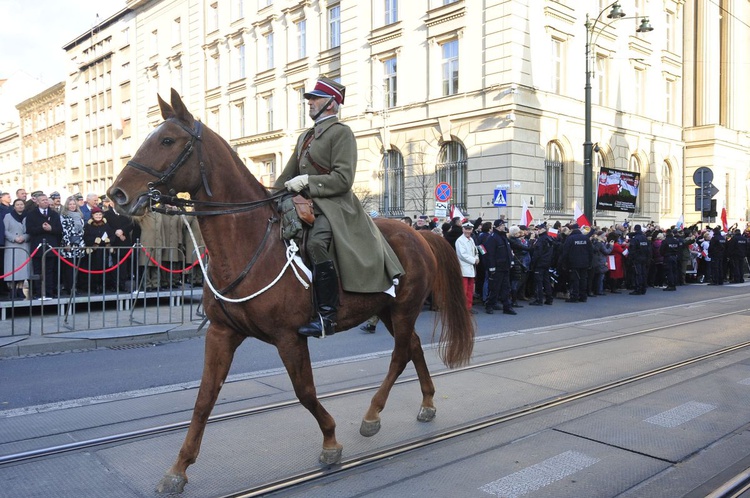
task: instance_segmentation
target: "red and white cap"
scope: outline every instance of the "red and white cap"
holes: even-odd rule
[[[312,97],[321,97],[326,98],[333,97],[338,104],[343,104],[344,102],[346,88],[338,82],[326,77],[320,77],[317,81],[315,86],[312,91],[304,93],[304,98],[309,99]]]

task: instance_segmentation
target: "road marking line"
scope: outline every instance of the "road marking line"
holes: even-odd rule
[[[484,485],[478,489],[489,494],[504,498],[513,498],[522,496],[551,484],[597,463],[601,460],[576,451],[567,451],[502,478]]]
[[[715,405],[707,404],[694,401],[690,401],[681,405],[648,418],[643,421],[667,428],[675,428],[682,424],[692,420],[709,412],[717,408]]]

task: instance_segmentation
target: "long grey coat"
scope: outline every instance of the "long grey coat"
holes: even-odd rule
[[[29,241],[29,236],[26,232],[25,219],[20,223],[8,212],[3,220],[5,235],[4,267],[6,273],[20,266],[30,255]],[[7,281],[22,281],[29,278],[31,262],[18,271],[10,275],[3,280]],[[22,243],[13,242],[18,235],[23,235],[25,241]]]
[[[331,252],[336,254],[336,262],[341,279],[343,289],[350,292],[368,293],[381,292],[391,287],[393,278],[405,272],[397,257],[371,219],[365,212],[352,190],[357,164],[357,150],[355,138],[350,128],[333,117],[322,121],[314,127],[314,138],[309,148],[309,157],[300,152],[306,135],[304,132],[298,139],[294,153],[276,182],[275,187],[283,188],[285,182],[300,174],[309,174],[309,194],[315,205],[329,220],[333,233]],[[329,174],[321,174],[310,164],[310,156],[317,164],[331,170]]]

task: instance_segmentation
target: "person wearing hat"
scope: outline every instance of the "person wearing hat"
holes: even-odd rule
[[[492,315],[495,310],[503,309],[503,314],[516,315],[517,313],[512,307],[510,295],[511,288],[510,279],[510,273],[513,262],[513,252],[507,237],[505,223],[503,219],[498,219],[493,222],[494,228],[491,235],[486,238],[483,245],[486,251],[484,258],[484,265],[487,270],[487,276],[488,294],[485,303],[485,312]],[[498,302],[502,303],[502,309]]]
[[[713,235],[709,243],[708,251],[708,255],[710,258],[710,270],[711,280],[708,285],[723,285],[724,277],[724,259],[726,244],[726,239],[722,232],[722,227],[718,225],[713,229]]]
[[[582,302],[586,302],[588,297],[588,279],[589,269],[592,263],[593,257],[593,248],[589,236],[582,233],[577,222],[570,225],[570,233],[566,238],[562,246],[561,257],[562,267],[568,271],[569,285],[569,297],[566,302],[571,303]],[[593,230],[588,233],[593,236]]]
[[[36,192],[36,208],[31,208],[26,217],[26,228],[29,235],[29,246],[32,252],[41,244],[47,243],[38,250],[32,259],[34,274],[41,276],[41,283],[31,290],[33,297],[45,299],[57,296],[57,269],[58,257],[51,251],[47,251],[48,247],[56,248],[60,247],[63,230],[60,215],[50,208],[50,201],[44,193]]]
[[[54,210],[59,213],[61,213],[62,206],[61,203],[61,196],[59,192],[54,191],[49,195],[50,203],[50,208]]]
[[[747,253],[747,239],[743,236],[742,231],[737,227],[733,232],[730,230],[732,234],[730,239],[726,243],[726,256],[731,266],[731,273],[732,277],[731,284],[744,283],[744,270],[743,266]]]
[[[478,250],[473,238],[474,224],[466,220],[462,225],[462,236],[457,239],[455,243],[455,248],[461,269],[463,280],[463,285],[467,308],[470,312],[475,313],[472,308],[474,292],[476,272],[476,266],[479,262],[479,257]]]
[[[94,206],[89,208],[91,217],[84,226],[83,238],[88,256],[89,260],[87,266],[93,273],[90,274],[91,288],[92,293],[101,293],[106,283],[107,274],[101,274],[100,272],[111,266],[111,256],[113,252],[111,244],[114,231],[107,221],[101,208]]]
[[[640,223],[633,226],[634,231],[630,236],[630,240],[628,248],[628,259],[634,274],[633,283],[634,289],[629,295],[645,295],[647,287],[647,271],[651,255],[651,251],[649,242],[646,236],[643,232]]]
[[[33,210],[38,207],[37,197],[41,195],[45,195],[42,191],[36,190],[38,191],[32,191],[29,199],[25,201],[25,211],[27,214]]]
[[[535,299],[528,304],[535,306],[542,306],[543,304],[552,305],[554,300],[554,296],[549,269],[552,265],[556,242],[547,232],[547,222],[536,225],[537,236],[531,251],[531,270],[534,276]]]
[[[682,242],[676,238],[672,230],[668,228],[664,233],[664,239],[659,247],[659,251],[664,260],[665,274],[667,282],[667,286],[662,290],[666,291],[676,291],[676,286],[679,281],[678,270],[679,272],[679,259],[682,247]]]
[[[307,236],[306,252],[313,265],[313,288],[315,315],[311,321],[299,329],[300,335],[318,337],[334,334],[339,302],[338,276],[340,272],[342,290],[350,292],[369,293],[382,292],[392,288],[394,277],[405,273],[400,262],[352,191],[357,165],[357,144],[352,130],[337,119],[338,110],[345,100],[345,86],[329,78],[319,77],[313,89],[303,95],[308,100],[309,114],[315,125],[300,136],[288,162],[275,183],[275,187],[301,193],[313,201],[316,218]],[[336,266],[330,247],[335,244]]]

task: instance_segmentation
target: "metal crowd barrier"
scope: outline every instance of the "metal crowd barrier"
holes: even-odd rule
[[[200,247],[201,255],[186,255],[180,247],[145,247],[139,242],[129,247],[97,248],[83,248],[80,255],[68,258],[63,256],[68,249],[63,247],[38,246],[29,252],[18,248],[4,248],[12,253],[12,268],[5,268],[4,282],[8,282],[19,269],[28,266],[31,277],[24,282],[22,298],[11,292],[9,299],[0,301],[0,337],[32,335],[43,335],[67,332],[168,324],[180,325],[203,318],[201,303],[203,277],[198,260],[199,256],[208,264],[208,255],[204,248]],[[51,296],[47,291],[47,273],[51,265],[54,279]],[[40,274],[34,274],[34,258],[38,258],[41,265]]]

